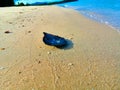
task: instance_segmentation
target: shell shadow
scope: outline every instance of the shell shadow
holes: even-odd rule
[[[57,48],[66,50],[71,49],[72,49],[74,45],[72,41],[68,39],[66,39],[67,44],[61,47],[57,47]]]

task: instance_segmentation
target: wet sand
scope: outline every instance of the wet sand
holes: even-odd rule
[[[70,9],[66,9],[61,7],[51,6],[43,6],[39,7],[33,6],[35,7],[12,7],[0,8],[1,13],[0,14],[0,90],[120,90],[120,33],[113,29],[107,26],[88,19],[81,15],[76,11]],[[69,45],[66,47],[61,49],[50,46],[45,45],[42,40],[43,36],[43,32],[47,32],[64,37],[69,40]]]

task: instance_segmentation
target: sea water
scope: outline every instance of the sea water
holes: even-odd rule
[[[80,0],[76,2],[67,3],[59,5],[67,8],[71,8],[79,11],[79,12],[87,17],[88,17],[99,22],[104,23],[110,26],[115,28],[116,30],[120,31],[120,0]]]
[[[79,0],[75,2],[71,2],[58,5],[61,6],[68,8],[71,8],[79,11],[79,12],[87,17],[88,17],[99,22],[104,23],[110,26],[115,28],[116,30],[120,31],[120,0]],[[51,2],[60,1],[64,1],[62,0],[14,0],[17,5],[18,1],[19,3],[22,2],[26,3],[26,5],[29,1],[29,3],[38,2]]]

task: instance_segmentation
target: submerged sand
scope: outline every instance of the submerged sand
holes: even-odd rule
[[[0,8],[0,90],[120,90],[120,33],[113,29],[103,24],[98,23],[90,20],[81,15],[76,11],[70,9],[66,9],[61,7],[51,6],[43,6],[39,7],[14,7]],[[43,32],[47,32],[64,37],[70,40],[68,47],[61,49],[45,45],[42,40],[43,36]]]

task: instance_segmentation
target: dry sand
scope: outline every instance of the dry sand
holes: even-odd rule
[[[38,7],[14,7],[0,8],[0,90],[120,90],[120,33],[113,29],[107,26],[88,19],[81,15],[76,11],[60,7],[52,6],[44,6]],[[42,41],[43,36],[43,32],[47,32],[64,37],[70,40],[68,47],[61,49],[45,45]]]

